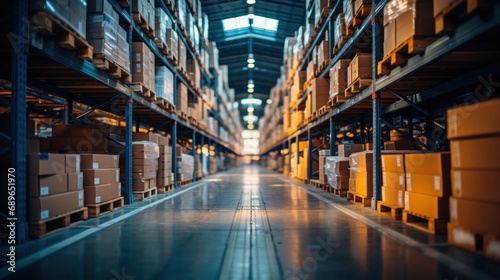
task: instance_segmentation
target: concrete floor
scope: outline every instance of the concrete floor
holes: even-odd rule
[[[116,280],[163,279],[427,279],[495,279],[500,277],[499,263],[448,244],[445,236],[432,236],[393,220],[379,215],[374,211],[353,205],[345,200],[256,166],[245,166],[209,177],[201,181],[147,201],[134,204],[96,219],[91,219],[48,237],[16,247],[17,256],[16,273],[8,273],[5,266],[0,272],[0,280],[10,275],[12,279],[112,279]],[[2,256],[6,255],[6,248],[2,246]]]

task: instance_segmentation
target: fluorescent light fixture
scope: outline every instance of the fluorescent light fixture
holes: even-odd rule
[[[271,99],[267,99],[266,103],[269,104],[273,103],[272,102],[272,100]]]
[[[254,108],[252,107],[250,107],[246,110],[250,113],[254,112]]]
[[[254,125],[252,124],[248,124],[248,129],[253,130],[254,129]]]
[[[254,55],[251,53],[248,55],[247,63],[255,63]]]
[[[247,87],[250,88],[254,88],[255,86],[254,81],[253,80],[249,80],[248,83]]]
[[[255,18],[255,14],[251,13],[248,14],[248,19],[250,19],[254,20]]]
[[[248,121],[247,122],[250,120],[254,122],[255,122],[259,119],[258,118],[257,116],[243,116],[244,121]]]
[[[253,63],[248,63],[247,67],[251,69],[255,67],[255,64]]]
[[[262,105],[262,101],[261,99],[253,98],[244,98],[246,99],[241,99],[241,101],[240,101],[242,105],[253,105],[260,106]]]
[[[249,4],[254,4],[257,2],[254,0],[247,0],[246,3]]]
[[[278,28],[279,21],[275,19],[258,16],[255,16],[254,18],[253,25],[251,25],[255,28],[265,30],[265,31],[276,32]]]
[[[231,31],[241,30],[249,28],[250,24],[248,19],[253,19],[252,27],[256,29],[273,33],[276,33],[278,28],[279,22],[278,20],[255,15],[251,10],[247,15],[240,16],[226,19],[222,20],[222,24],[224,32]]]
[[[247,91],[249,93],[253,93],[254,92],[254,88],[248,88]]]

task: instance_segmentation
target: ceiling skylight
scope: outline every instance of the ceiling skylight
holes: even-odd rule
[[[224,32],[236,31],[243,30],[249,28],[248,14],[243,16],[235,17],[222,20],[222,23]],[[275,19],[268,18],[255,15],[253,18],[253,28],[268,32],[276,33],[278,27],[279,21]]]

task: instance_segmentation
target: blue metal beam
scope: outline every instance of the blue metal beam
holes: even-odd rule
[[[377,63],[383,57],[380,48],[381,44],[380,37],[381,34],[380,29],[381,29],[380,25],[376,19],[376,14],[372,14],[372,18],[368,17],[372,23],[372,69],[373,81],[371,89],[372,89],[372,106],[373,114],[372,118],[373,124],[373,187],[373,196],[371,206],[372,209],[377,210],[377,201],[381,200],[381,186],[382,182],[381,157],[381,100],[380,92],[377,92],[375,88],[375,81],[378,77],[377,70]],[[373,5],[377,6],[378,0],[373,0]]]
[[[193,163],[194,168],[193,169],[192,179],[194,183],[196,180],[196,170],[197,166],[196,161],[196,132],[194,129],[192,132],[192,145],[191,154],[193,157],[194,162]]]
[[[330,156],[334,156],[336,151],[335,141],[336,137],[335,124],[333,117],[330,117],[329,121],[330,127],[329,131],[330,133]]]

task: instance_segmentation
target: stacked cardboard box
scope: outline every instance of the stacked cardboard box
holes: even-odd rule
[[[130,68],[130,62],[129,45],[127,39],[126,31],[119,25],[119,16],[108,1],[103,0],[101,1],[97,0],[96,2],[101,2],[93,6],[97,9],[89,10],[87,17],[87,27],[86,34],[87,40],[93,47],[93,52],[94,56],[98,55],[102,56],[116,64],[128,72]]]
[[[187,111],[187,115],[198,121],[201,121],[202,119],[202,114],[201,116],[202,110],[201,111],[200,108],[202,104],[201,104],[198,102],[192,102],[188,103]]]
[[[382,202],[387,205],[393,207],[400,208],[404,208],[404,193],[406,189],[405,159],[405,154],[401,153],[402,154],[383,154],[381,158],[382,168]]]
[[[338,147],[338,156],[341,157],[349,157],[351,154],[360,152],[364,150],[363,147],[365,145],[361,144],[339,144]]]
[[[425,153],[405,154],[405,161],[406,188],[404,200],[404,207],[407,213],[432,220],[447,220],[449,217],[449,197],[451,192],[450,173],[450,152],[440,152],[438,153]]]
[[[132,177],[133,182],[132,187],[134,191],[145,191],[157,187],[157,176],[159,161],[158,162],[159,154],[159,149],[158,142],[163,140],[159,140],[160,135],[153,133],[133,133],[133,159],[132,166],[133,170]]]
[[[219,65],[219,51],[215,42],[211,41],[209,47],[209,67],[211,68],[218,69]]]
[[[29,204],[28,203],[29,212],[28,221],[35,222],[42,221],[80,209],[84,206],[83,176],[80,170],[80,156],[72,154],[60,154],[38,153],[28,155],[28,162],[29,186],[28,190]]]
[[[372,53],[358,53],[351,61],[348,67],[347,77],[347,81],[348,85],[350,85],[355,82],[359,78],[371,78],[373,73],[372,72]]]
[[[322,11],[327,8],[329,0],[315,0],[314,2],[315,12],[314,17],[315,21],[314,24],[316,25],[319,21]]]
[[[500,255],[497,249],[500,243],[500,228],[497,217],[500,212],[500,194],[498,187],[500,176],[500,151],[498,143],[500,142],[500,126],[498,120],[500,116],[500,99],[497,98],[479,103],[450,109],[447,114],[448,125],[447,132],[450,140],[452,173],[452,197],[450,201],[450,223],[448,227],[448,238],[452,243],[471,250],[480,251],[500,261]]]
[[[177,110],[185,113],[186,115],[188,111],[188,91],[186,85],[185,85],[182,83],[178,83],[177,85],[176,104],[176,108]]]
[[[349,189],[349,158],[345,157],[327,156],[325,160],[325,173],[327,177],[327,183],[333,188],[341,190],[345,190]]]
[[[349,168],[350,172],[349,177],[349,191],[361,197],[368,198],[373,197],[373,151],[364,151],[362,152],[354,153],[349,156]]]
[[[163,140],[159,140],[159,155],[158,161],[157,182],[157,187],[165,187],[170,185],[174,183],[172,172],[172,147],[168,143],[168,137],[162,137]]]
[[[325,172],[326,157],[329,156],[330,152],[330,150],[328,149],[326,150],[320,150],[319,153],[319,179],[320,183],[325,185],[328,184],[328,180],[327,175]]]
[[[433,3],[444,2],[446,1],[419,0],[415,1],[399,0],[391,0],[384,8],[384,15],[383,19],[384,31],[384,40],[383,51],[384,57],[400,46],[411,37],[416,36],[424,37],[429,36],[433,36],[435,33],[435,28],[433,16]]]
[[[132,79],[133,83],[141,83],[149,89],[155,92],[155,58],[154,54],[144,43],[140,42],[133,42],[133,50],[132,61],[133,65],[132,70]]]
[[[309,110],[308,114],[311,115],[322,107],[328,104],[329,96],[329,78],[314,78],[310,88],[306,106]]]
[[[218,168],[217,166],[218,162],[217,157],[213,156],[211,156],[210,159],[210,174],[215,174],[217,172]]]
[[[155,89],[157,98],[161,98],[168,101],[173,105],[174,104],[173,95],[174,97],[173,91],[174,77],[172,72],[165,66],[156,66],[155,85]]]
[[[337,48],[341,47],[346,36],[346,27],[345,18],[343,13],[339,13],[339,14],[335,20],[334,27],[334,35],[333,42]]]
[[[202,166],[202,165],[199,154],[198,156],[197,154],[195,157],[195,167],[194,165],[195,171],[195,178],[199,178],[203,177]]]
[[[197,60],[193,57],[191,58],[189,58],[186,63],[187,64],[187,68],[186,70],[189,76],[189,77],[194,84],[198,86],[201,84],[201,74],[199,65]]]
[[[399,132],[395,130],[391,130],[390,135],[390,139],[391,141],[384,142],[384,150],[411,150],[415,149],[415,145],[413,139],[409,139],[405,136]],[[399,128],[400,131],[407,133],[409,133],[409,129],[405,128]]]
[[[329,73],[330,81],[330,87],[329,98],[335,98],[337,95],[344,96],[345,90],[348,86],[347,81],[347,70],[351,61],[347,59],[341,59],[331,68]]]
[[[115,155],[93,154],[81,154],[81,166],[83,174],[83,182],[85,193],[85,205],[93,205],[112,200],[121,196],[120,170],[119,165],[119,156]]]
[[[87,124],[75,125],[54,125],[52,128],[52,137],[43,140],[41,144],[41,150],[46,151],[68,153],[108,153],[108,142],[107,138],[109,134],[109,126],[103,125],[97,125]]]
[[[171,19],[165,12],[162,8],[155,8],[155,40],[158,40],[166,44],[169,51],[171,51],[171,49],[167,42],[167,29],[172,29],[173,24]]]
[[[186,46],[182,40],[178,39],[178,50],[177,55],[178,55],[177,59],[180,67],[184,70],[187,71],[186,66],[187,57],[187,53]]]
[[[177,13],[177,17],[181,25],[184,27],[186,26],[186,15],[189,10],[187,8],[186,0],[175,0],[175,6]]]
[[[171,52],[174,59],[177,60],[179,59],[179,38],[177,32],[172,28],[167,28],[166,31],[166,44],[169,49]]]
[[[69,1],[47,0],[31,0],[29,6],[33,11],[37,11],[42,10],[48,12],[53,15],[67,25],[74,31],[79,35],[85,38],[86,34],[86,18],[87,8],[86,1]],[[95,1],[89,1],[89,4],[93,2]]]
[[[317,48],[315,53],[316,63],[317,67],[319,67],[325,63],[329,61],[329,53],[330,55],[329,46],[329,41],[327,40],[322,40],[316,48]]]
[[[194,171],[194,156],[183,153],[178,153],[184,150],[179,148],[178,146],[177,161],[177,180],[180,181],[184,181],[191,180],[193,179]]]
[[[317,66],[315,61],[313,60],[311,60],[308,65],[306,71],[306,81],[308,81],[314,78],[315,76],[315,71]]]
[[[154,0],[136,0],[132,2],[132,11],[135,12],[139,13],[151,27],[154,31],[156,29],[155,22],[155,5]]]

